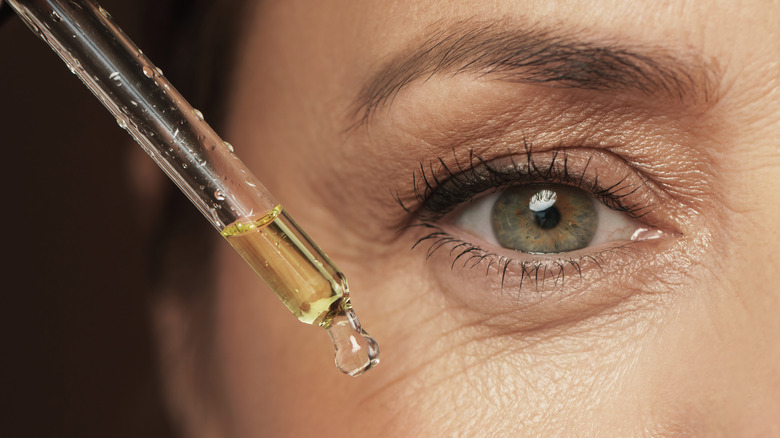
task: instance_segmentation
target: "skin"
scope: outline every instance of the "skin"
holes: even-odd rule
[[[353,304],[365,328],[379,341],[383,358],[378,368],[358,378],[344,377],[332,367],[332,349],[323,330],[297,323],[227,244],[219,243],[216,258],[219,277],[209,320],[192,322],[191,308],[175,298],[161,298],[156,307],[170,405],[182,429],[192,436],[764,436],[780,434],[780,268],[775,252],[780,246],[780,193],[775,186],[780,177],[780,67],[780,4],[772,1],[589,2],[297,1],[265,1],[251,14],[228,98],[231,114],[225,135],[240,156],[349,278]],[[523,139],[533,138],[535,161],[549,163],[553,147],[563,147],[580,170],[590,156],[599,178],[646,179],[634,196],[653,206],[642,225],[663,231],[664,238],[635,243],[627,250],[584,249],[571,256],[582,260],[580,273],[568,268],[564,280],[550,274],[523,279],[513,263],[502,288],[496,266],[452,267],[451,244],[425,259],[430,243],[411,248],[426,232],[417,226],[399,231],[398,225],[416,220],[394,198],[414,204],[413,174],[439,158],[467,163],[470,151],[486,158],[511,155],[524,157]],[[706,66],[713,82],[707,98],[680,102],[652,95],[565,89],[505,82],[473,74],[437,74],[404,87],[391,102],[378,108],[368,124],[354,128],[354,100],[367,80],[398,53],[421,44],[435,30],[463,20],[561,28],[577,38],[665,49],[683,62]],[[439,226],[462,240],[514,259],[534,260],[534,256],[511,254],[443,220]],[[186,341],[198,326],[211,329],[206,348],[194,349]],[[586,259],[598,253],[598,266]]]

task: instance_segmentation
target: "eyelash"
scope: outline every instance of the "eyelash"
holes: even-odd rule
[[[436,221],[463,203],[471,201],[474,197],[491,190],[496,191],[516,184],[554,183],[574,186],[588,191],[610,208],[627,214],[638,220],[650,211],[650,205],[638,203],[626,204],[625,199],[639,190],[640,186],[631,187],[625,178],[609,186],[601,186],[597,176],[591,182],[584,177],[591,162],[586,163],[585,168],[575,174],[569,169],[569,153],[563,148],[553,149],[550,164],[541,168],[534,159],[531,146],[527,144],[524,167],[512,159],[510,168],[502,171],[494,167],[487,161],[470,152],[468,168],[456,161],[457,170],[453,171],[441,157],[427,166],[420,162],[419,175],[415,173],[413,184],[417,208],[413,211],[399,199],[402,208],[409,213],[421,215],[421,220]],[[439,169],[434,169],[434,163],[438,163]],[[487,174],[479,174],[480,170],[484,170]]]
[[[600,185],[597,174],[591,179],[586,177],[592,156],[580,171],[574,172],[569,167],[569,153],[562,147],[554,149],[548,165],[540,166],[536,161],[530,143],[525,143],[524,161],[518,162],[509,156],[511,166],[502,170],[470,151],[468,165],[455,161],[454,171],[441,157],[427,165],[422,163],[413,178],[414,194],[414,207],[409,206],[396,196],[397,201],[406,212],[417,220],[406,225],[402,229],[417,227],[425,228],[427,233],[415,242],[412,249],[429,242],[426,259],[445,246],[451,243],[450,254],[453,258],[450,269],[454,269],[459,260],[463,260],[462,267],[474,268],[486,262],[486,274],[494,265],[500,275],[502,290],[508,269],[513,266],[519,269],[521,288],[525,279],[533,279],[537,289],[551,275],[555,284],[563,283],[566,275],[566,267],[571,266],[581,277],[584,264],[591,263],[600,269],[603,258],[610,253],[621,251],[630,251],[634,242],[629,242],[603,249],[597,253],[553,259],[517,260],[491,252],[444,231],[437,222],[463,204],[482,194],[503,189],[512,185],[550,183],[569,185],[588,191],[608,207],[640,220],[652,210],[651,204],[643,202],[628,202],[629,198],[639,190],[644,183],[630,183],[627,176],[608,186]]]

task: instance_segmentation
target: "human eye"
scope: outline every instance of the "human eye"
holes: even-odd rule
[[[529,183],[509,187],[479,199],[467,205],[453,217],[452,223],[490,244],[528,254],[560,254],[617,241],[629,241],[641,238],[644,224],[623,212],[612,209],[584,189],[563,184]]]
[[[617,156],[604,151],[585,148],[562,148],[536,153],[530,145],[525,145],[525,153],[492,158],[479,157],[471,154],[466,162],[456,161],[453,166],[440,159],[434,164],[422,165],[415,180],[418,208],[414,213],[417,219],[415,225],[428,231],[417,240],[416,247],[428,244],[428,257],[442,251],[452,258],[451,269],[483,267],[498,272],[502,286],[508,284],[507,276],[520,276],[520,286],[533,282],[536,289],[547,280],[561,287],[568,271],[581,276],[584,269],[603,266],[616,253],[630,253],[633,244],[674,236],[674,232],[655,217],[655,196],[650,182]]]

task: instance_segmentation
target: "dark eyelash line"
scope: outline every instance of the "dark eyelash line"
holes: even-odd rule
[[[591,181],[586,180],[586,174],[591,161],[589,158],[579,175],[572,174],[569,165],[569,156],[566,150],[559,147],[554,150],[549,165],[541,166],[534,160],[531,143],[525,142],[525,163],[520,164],[510,157],[510,168],[500,169],[470,151],[468,165],[455,161],[455,170],[449,167],[441,157],[427,165],[421,163],[418,171],[413,176],[414,196],[418,207],[413,211],[396,195],[396,199],[407,213],[419,215],[422,221],[436,221],[460,205],[485,192],[496,191],[512,185],[526,183],[557,183],[569,185],[587,190],[608,207],[638,219],[650,212],[650,205],[639,203],[628,204],[624,200],[639,190],[642,184],[632,187],[628,183],[626,177],[608,186],[601,186],[597,176]],[[438,169],[434,167],[434,163],[438,163]]]
[[[566,278],[566,269],[570,266],[575,270],[577,276],[582,277],[583,266],[587,263],[595,265],[598,269],[602,270],[602,261],[606,255],[631,250],[636,242],[629,242],[603,249],[599,253],[558,259],[522,261],[491,252],[456,237],[434,224],[421,222],[406,227],[423,227],[432,230],[415,242],[413,249],[422,244],[431,241],[426,253],[426,260],[433,256],[440,249],[449,244],[455,245],[449,250],[449,255],[454,258],[449,269],[454,270],[458,261],[465,257],[461,265],[464,268],[473,269],[487,261],[485,268],[485,275],[489,275],[491,267],[495,266],[497,272],[500,276],[500,288],[504,290],[507,272],[511,266],[516,267],[520,277],[520,282],[516,289],[521,290],[525,281],[533,281],[536,291],[544,287],[544,281],[551,276],[553,283],[562,287]]]
[[[519,272],[521,289],[525,281],[534,281],[537,291],[548,277],[552,277],[554,283],[563,285],[569,265],[581,278],[584,264],[589,263],[602,270],[602,260],[606,254],[629,249],[635,241],[605,249],[595,254],[555,259],[533,260],[518,260],[491,252],[456,237],[440,228],[435,222],[462,204],[485,192],[496,191],[515,184],[556,183],[570,185],[587,190],[608,207],[638,219],[645,215],[652,209],[649,204],[636,203],[630,204],[623,201],[644,186],[644,180],[634,187],[629,186],[627,176],[608,186],[600,185],[597,174],[591,181],[585,178],[593,157],[588,158],[581,171],[573,173],[569,166],[569,154],[562,146],[553,150],[549,165],[540,166],[534,158],[531,143],[524,141],[525,165],[520,165],[510,156],[510,167],[501,170],[469,150],[468,166],[455,159],[455,170],[451,169],[441,157],[427,165],[420,163],[419,172],[412,175],[416,208],[412,209],[396,194],[396,199],[401,208],[418,221],[401,226],[401,230],[421,226],[431,231],[413,243],[412,250],[424,243],[430,243],[426,256],[426,260],[446,245],[451,244],[449,252],[453,260],[449,269],[454,269],[459,260],[463,260],[462,267],[472,269],[486,263],[486,276],[490,273],[491,267],[495,266],[501,277],[501,290],[503,290],[509,268],[513,265]],[[436,162],[440,168],[433,167]]]

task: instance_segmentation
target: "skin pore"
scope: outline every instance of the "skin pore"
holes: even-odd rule
[[[352,301],[364,326],[381,344],[382,364],[359,379],[344,377],[332,366],[332,350],[324,331],[297,323],[227,244],[217,245],[217,282],[207,347],[181,361],[170,356],[188,349],[186,331],[197,325],[181,302],[163,299],[157,307],[168,392],[174,414],[191,436],[545,436],[568,435],[655,436],[754,436],[780,433],[776,415],[780,408],[780,270],[774,253],[780,246],[780,195],[774,186],[780,175],[780,98],[780,29],[780,4],[761,0],[732,2],[504,1],[456,2],[434,1],[262,1],[251,14],[232,79],[226,140],[351,281]],[[507,185],[461,196],[465,203],[447,206],[453,197],[441,197],[447,181],[472,179],[489,169],[507,169],[519,183],[554,183],[579,186],[638,226],[661,232],[661,239],[605,242],[563,254],[525,254],[496,246],[486,237],[458,226],[456,218],[474,201]]]

